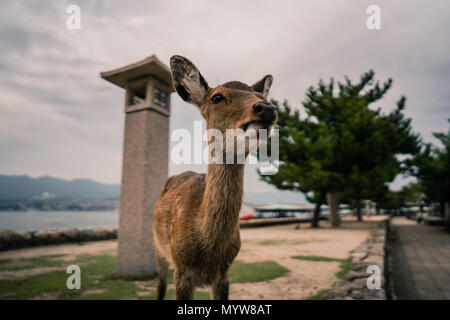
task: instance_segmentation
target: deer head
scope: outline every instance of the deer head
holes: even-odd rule
[[[267,75],[251,86],[238,81],[233,81],[225,83],[214,88],[210,88],[207,82],[194,64],[186,58],[176,55],[171,58],[170,63],[174,87],[183,100],[194,105],[198,108],[205,119],[207,129],[213,128],[219,130],[224,133],[226,129],[241,129],[245,132],[249,129],[265,129],[270,130],[276,122],[278,116],[275,107],[267,101],[269,90],[273,80],[272,75]]]

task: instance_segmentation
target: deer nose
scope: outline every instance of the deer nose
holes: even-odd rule
[[[254,113],[260,117],[262,122],[273,122],[276,118],[276,113],[275,108],[272,104],[268,104],[260,102],[254,105],[253,108]]]

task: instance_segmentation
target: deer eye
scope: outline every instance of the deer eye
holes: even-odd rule
[[[223,95],[219,94],[215,94],[211,99],[211,100],[213,104],[217,104],[224,100],[225,99]]]

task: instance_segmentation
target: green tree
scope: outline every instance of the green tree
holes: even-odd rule
[[[292,110],[286,101],[281,106],[278,101],[271,101],[278,108],[279,116],[280,144],[280,162],[278,174],[270,176],[261,176],[262,180],[274,185],[280,189],[296,190],[306,193],[312,193],[316,204],[313,226],[317,226],[320,207],[328,198],[330,208],[330,218],[333,226],[338,226],[340,222],[337,212],[337,204],[342,197],[352,199],[357,203],[382,190],[387,182],[392,181],[397,173],[401,171],[401,162],[397,160],[396,154],[414,152],[418,137],[411,133],[410,120],[405,119],[402,112],[405,104],[405,97],[401,98],[395,110],[387,115],[381,114],[380,110],[371,110],[369,105],[381,99],[391,86],[391,78],[382,85],[374,81],[374,71],[369,71],[363,75],[358,83],[354,84],[346,76],[344,84],[339,82],[336,88],[333,78],[327,85],[321,80],[316,88],[309,87],[303,106],[307,115],[302,119],[298,110]]]
[[[393,191],[388,189],[381,193],[377,199],[376,203],[377,209],[385,209],[389,210],[396,211],[402,207],[402,202],[399,191]]]
[[[403,188],[399,191],[401,202],[400,200],[401,206],[420,206],[424,204],[426,199],[424,194],[422,185],[420,183],[416,182],[412,182],[408,184],[402,187]]]
[[[402,189],[398,191],[393,191],[388,189],[380,195],[380,197],[376,198],[377,208],[396,210],[396,211],[403,207],[412,206],[418,206],[422,207],[426,203],[426,199],[421,184],[417,182],[412,182],[402,187]]]
[[[448,227],[450,227],[449,207],[450,205],[450,128],[448,133],[433,133],[434,137],[438,139],[442,144],[444,148],[439,148],[435,147],[431,144],[425,144],[422,148],[421,152],[414,158],[410,162],[410,171],[419,181],[428,201],[431,202],[436,202],[440,204],[441,212],[443,216],[445,213],[448,223]]]

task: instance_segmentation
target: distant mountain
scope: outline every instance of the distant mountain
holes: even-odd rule
[[[65,180],[46,176],[38,178],[33,178],[25,175],[17,176],[0,175],[0,201],[25,201],[33,199],[31,198],[66,200],[76,199],[85,201],[92,200],[119,199],[120,185],[104,184],[87,179],[83,179]],[[279,203],[307,203],[303,194],[301,193],[286,191],[277,191],[275,192],[248,192],[244,193],[244,203],[252,205],[259,205]]]
[[[25,175],[21,176],[16,176],[0,175],[0,201],[13,201],[28,200],[34,197],[51,197],[57,199],[76,199],[83,200],[118,199],[120,187],[119,185],[105,184],[100,183],[87,179],[83,179],[65,180],[46,176],[38,178],[33,178]]]

